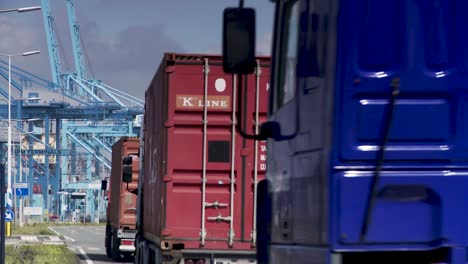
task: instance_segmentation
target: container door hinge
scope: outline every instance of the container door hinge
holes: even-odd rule
[[[203,228],[200,232],[200,235],[201,239],[200,243],[203,247],[205,244],[206,234],[206,230],[204,229]]]
[[[175,71],[175,66],[167,66],[166,69],[166,73],[171,73]]]
[[[231,228],[231,230],[228,235],[229,239],[229,246],[233,246],[234,237],[235,235],[233,230]]]
[[[165,122],[165,127],[168,128],[173,127],[175,123],[173,122],[175,121],[169,121],[169,120]]]
[[[172,177],[168,176],[167,176],[163,178],[163,181],[166,182],[170,182],[174,179]]]
[[[208,59],[205,58],[204,61],[205,61],[203,69],[203,73],[206,75],[208,75],[210,72],[210,67],[208,63]]]
[[[255,247],[256,247],[256,238],[257,240],[256,234],[256,230],[254,230],[251,232],[252,242],[252,246]]]

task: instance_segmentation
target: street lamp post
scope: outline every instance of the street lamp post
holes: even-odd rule
[[[12,203],[11,172],[11,158],[12,154],[11,141],[11,127],[12,129],[11,122],[11,58],[15,56],[26,56],[35,55],[41,52],[37,50],[35,51],[31,51],[22,53],[12,54],[0,54],[0,56],[4,56],[8,57],[8,127],[7,146],[8,144],[7,151],[7,205],[7,209],[10,210],[12,209]],[[9,230],[10,226],[7,224],[7,234],[10,234]]]
[[[5,224],[5,186],[4,182],[5,178],[5,167],[2,159],[0,163],[0,183],[1,181],[0,190],[1,193],[0,198],[0,205],[1,211],[0,209],[2,215],[0,217],[0,238],[1,236],[0,243],[0,264],[4,264],[5,262],[5,235],[6,231]]]
[[[18,175],[19,173],[19,179],[21,183],[23,182],[22,171],[22,138],[23,134],[30,134],[34,132],[29,132],[23,133],[20,131],[16,133],[14,133],[18,135],[18,139],[19,159],[19,170]],[[15,212],[18,212],[18,216],[19,226],[23,228],[23,201],[22,196],[23,196],[20,192],[19,203],[20,201],[20,206],[19,210],[15,210],[17,209],[17,204],[16,191],[15,189],[13,203],[14,204]],[[13,184],[16,189],[16,177],[14,177]],[[17,225],[15,220],[15,226]],[[24,121],[28,121],[30,120],[26,120]],[[6,131],[3,132],[7,133]]]
[[[22,165],[23,167],[22,158],[22,135],[21,130],[18,134],[19,138],[18,143],[19,141],[19,178],[21,183],[23,182],[22,171]],[[20,193],[20,199],[19,218],[19,226],[22,227],[23,227],[23,195],[24,194]],[[15,204],[16,206],[16,201]],[[16,195],[16,192],[15,193]]]
[[[3,190],[1,194],[3,199],[0,199],[0,226],[1,224],[0,231],[0,264],[5,264],[5,211],[4,194]],[[41,6],[34,6],[32,7],[26,7],[14,9],[5,10],[1,10],[0,13],[11,12],[26,12],[33,11],[41,9]],[[11,176],[11,143],[9,140],[9,149],[8,158],[10,167],[8,172]],[[11,56],[7,56],[9,57],[9,91],[11,91]],[[4,175],[3,171],[0,171],[0,181],[2,188],[0,189],[4,190]],[[11,120],[11,106],[9,106],[9,116]],[[9,131],[11,132],[11,122],[9,122]],[[11,105],[10,96],[9,92],[9,99],[8,103]],[[3,164],[0,165],[0,170],[3,170]],[[11,196],[9,196],[10,200],[11,203]],[[9,182],[11,183],[11,177]],[[10,140],[11,138],[11,133],[10,134]],[[32,55],[31,53],[27,55]]]
[[[18,161],[19,167],[19,178],[20,182],[23,182],[22,171],[22,161],[21,163],[22,157],[22,144],[21,146],[22,140],[22,136],[23,134],[30,135],[34,133],[33,131],[25,132],[21,131],[22,127],[22,125],[18,132],[14,133],[19,135],[19,158],[18,156],[19,162]],[[18,220],[19,222],[19,226],[22,227],[23,225],[23,203],[22,196],[23,196],[21,193],[20,198],[20,210],[18,214],[19,218]],[[28,119],[11,119],[11,121],[20,121],[28,123],[28,122],[40,120],[42,120],[38,118],[32,118]],[[13,100],[15,101],[19,101],[38,100],[42,98],[40,97],[33,97],[29,98],[19,98]],[[13,200],[15,211],[15,213],[17,208],[16,189],[13,193]],[[16,186],[16,177],[14,177],[14,181],[13,185]],[[1,101],[5,101],[8,102],[8,100],[1,98],[0,99]],[[32,189],[31,188],[28,183],[28,189]],[[15,220],[15,226],[17,223],[16,218]],[[4,133],[8,133],[8,131],[4,131]]]
[[[20,182],[23,182],[22,167],[23,166],[22,161],[22,135],[24,134],[29,135],[35,132],[29,131],[25,133],[23,133],[20,131],[18,132],[19,136],[19,144],[20,142],[19,149],[19,176]],[[23,201],[23,195],[21,195],[20,198],[20,202],[19,221],[19,226],[23,228],[23,220],[24,214],[23,210],[24,206]],[[40,119],[34,118],[33,119],[29,119],[23,120],[27,123],[31,121],[41,120]],[[32,189],[28,183],[28,190]],[[29,146],[29,141],[28,144]]]
[[[19,178],[20,182],[23,182],[22,169],[23,164],[22,163],[22,135],[25,134],[30,134],[34,132],[32,132],[22,133],[21,131],[18,133],[19,137],[19,153],[20,157],[19,162]],[[19,220],[19,226],[22,227],[23,227],[23,206],[24,208],[23,199],[23,194],[21,194],[20,199]],[[16,201],[15,204],[16,206]]]

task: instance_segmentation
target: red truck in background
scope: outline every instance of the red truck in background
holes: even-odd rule
[[[135,137],[123,137],[112,146],[112,165],[110,177],[110,182],[107,194],[108,194],[107,220],[106,225],[105,244],[107,256],[117,260],[133,256],[135,249],[134,242],[136,230],[136,204],[137,198],[136,191],[138,183],[139,159],[139,138]]]
[[[180,263],[185,264],[226,263],[255,263],[256,245],[256,195],[258,182],[264,178],[266,169],[266,142],[243,139],[238,129],[251,133],[258,132],[259,125],[267,118],[270,58],[257,58],[256,74],[245,76],[234,76],[223,72],[221,56],[166,53],[155,76],[145,94],[145,111],[141,137],[141,168],[138,187],[137,229],[135,263]],[[239,98],[243,99],[243,106],[238,108]]]

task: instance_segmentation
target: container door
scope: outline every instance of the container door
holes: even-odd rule
[[[166,185],[166,197],[165,206],[166,214],[164,235],[168,239],[183,240],[186,248],[200,247],[226,249],[228,244],[232,245],[241,238],[241,227],[240,220],[243,216],[241,208],[242,196],[242,169],[241,162],[242,142],[235,129],[235,115],[236,111],[235,100],[232,90],[234,80],[232,76],[223,72],[219,59],[206,58],[202,63],[175,64],[169,78],[169,98],[175,98],[175,103],[169,105],[168,128],[168,155]]]
[[[264,73],[240,77],[229,75],[223,72],[220,59],[208,57],[195,61],[176,63],[170,70],[169,82],[170,86],[168,98],[175,98],[175,102],[169,105],[169,115],[166,124],[168,131],[168,155],[165,200],[166,219],[163,234],[167,239],[183,241],[185,248],[202,247],[216,249],[225,249],[231,247],[235,249],[252,250],[255,243],[254,210],[257,184],[264,176],[266,152],[265,142],[256,142],[245,139],[238,133],[238,127],[242,122],[242,129],[252,134],[261,122],[266,119],[268,78],[269,69],[265,66]],[[239,93],[238,88],[240,83],[248,93]],[[240,110],[237,103],[242,98],[243,105]]]

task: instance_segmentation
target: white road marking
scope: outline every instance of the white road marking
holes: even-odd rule
[[[69,247],[69,249],[73,251],[78,250],[81,255],[85,258],[87,264],[94,264],[94,263],[89,257],[86,253],[83,248],[78,246],[79,247],[73,246],[75,247]],[[102,251],[102,249],[95,247],[88,247],[87,249],[90,251]],[[76,240],[67,236],[62,236],[67,240],[68,240],[72,242],[75,242]],[[49,227],[49,229],[53,232],[58,235],[62,235],[60,233],[53,229]],[[75,234],[77,232],[72,229],[73,230],[70,230],[72,234]],[[81,230],[85,230],[84,228],[80,227],[79,229]]]
[[[91,251],[101,251],[101,248],[95,247],[88,247],[87,249]]]
[[[50,227],[47,228],[56,234],[60,236],[61,234],[52,228]],[[74,242],[76,241],[72,238],[66,236],[62,236],[67,240],[73,242]]]
[[[81,247],[78,247],[78,249],[81,255],[86,259],[86,263],[89,264],[93,264],[93,262],[86,253]]]
[[[32,242],[33,241],[39,241],[37,237],[33,236],[22,236],[21,239],[23,240]]]
[[[52,228],[50,227],[47,228],[56,234],[56,235],[60,235],[61,234]]]
[[[50,245],[63,245],[63,242],[44,242],[41,244]]]
[[[75,242],[76,241],[72,238],[65,236],[64,237],[65,239],[71,241],[71,242]]]

